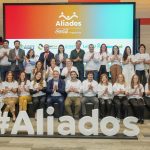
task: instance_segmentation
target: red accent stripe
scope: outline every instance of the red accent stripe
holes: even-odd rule
[[[68,2],[120,2],[120,0],[68,0]]]
[[[140,21],[140,25],[150,25],[150,18],[141,18]]]

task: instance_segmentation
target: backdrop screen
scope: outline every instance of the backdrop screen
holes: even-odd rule
[[[33,48],[38,56],[43,50],[43,44],[49,44],[51,49],[56,55],[58,44],[64,44],[66,53],[70,54],[70,51],[75,48],[75,41],[79,39],[82,41],[82,47],[86,52],[88,49],[88,45],[92,43],[95,45],[95,51],[99,51],[100,45],[103,43],[107,44],[109,53],[113,45],[118,45],[122,53],[126,45],[133,47],[133,33],[134,11],[134,3],[113,3],[102,4],[97,4],[36,4],[4,4],[4,37],[10,41],[10,47],[13,47],[13,41],[17,39],[21,41],[21,45],[24,50],[28,51],[28,49]]]

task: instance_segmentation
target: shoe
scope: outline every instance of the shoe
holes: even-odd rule
[[[140,118],[137,123],[140,123],[141,122]]]
[[[144,120],[142,118],[140,121],[140,124],[144,124]]]

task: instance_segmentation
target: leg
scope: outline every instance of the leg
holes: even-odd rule
[[[116,95],[114,98],[114,103],[115,107],[116,117],[119,118],[121,117],[121,111],[120,113],[121,108],[121,104],[120,100]]]
[[[51,106],[52,106],[53,100],[51,96],[48,96],[47,99],[47,108]]]
[[[40,96],[39,98],[40,100],[39,109],[44,109],[45,108],[45,104],[46,96],[44,95],[45,96]]]
[[[144,101],[145,99],[145,103],[149,110],[150,110],[150,97],[146,97],[145,95]]]
[[[96,97],[92,97],[90,101],[92,104],[93,102],[94,108],[94,109],[98,109],[99,103],[98,98]]]
[[[111,114],[112,102],[112,100],[110,99],[105,100],[106,102],[107,114],[107,116],[110,116]]]
[[[39,98],[37,97],[33,97],[33,110],[36,114],[36,110],[38,109],[39,103]]]
[[[124,119],[126,117],[128,117],[128,108],[129,104],[127,98],[128,97],[123,97],[122,102],[124,115]]]
[[[139,110],[139,114],[140,120],[144,120],[144,101],[141,97],[141,99],[138,99]]]
[[[74,101],[75,105],[75,114],[73,115],[78,116],[79,116],[79,114],[81,106],[81,102],[80,97],[77,97],[77,99],[76,97]]]
[[[70,97],[67,97],[65,101],[65,106],[66,112],[69,114],[67,115],[73,116],[72,110],[71,109],[72,101]]]
[[[96,70],[93,71],[94,76],[95,77],[93,77],[96,82],[98,79],[98,71]]]
[[[99,100],[100,104],[100,108],[101,116],[104,117],[106,116],[105,101],[105,100],[100,98]]]
[[[85,97],[84,96],[81,100],[82,110],[82,114],[83,116],[86,115],[86,109],[85,105],[87,102],[87,98]]]
[[[84,70],[80,70],[79,73],[79,78],[82,82],[84,79]]]

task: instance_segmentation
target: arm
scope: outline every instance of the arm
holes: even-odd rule
[[[59,83],[61,83],[61,86],[58,86],[58,90],[55,90],[58,92],[62,94],[66,93],[65,92],[65,82],[63,80]],[[62,88],[59,88],[60,87]]]
[[[22,49],[22,54],[23,55],[19,56],[19,58],[18,62],[21,63],[24,61],[25,53],[24,49],[23,51]]]
[[[10,50],[8,58],[8,61],[12,63],[15,63],[16,61],[12,54],[12,50]]]

